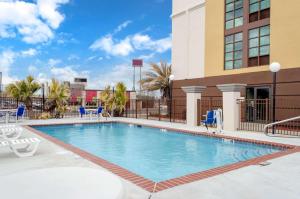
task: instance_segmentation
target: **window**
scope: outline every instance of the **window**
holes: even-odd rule
[[[270,0],[249,0],[249,22],[252,22],[267,18],[271,17],[270,16]]]
[[[265,65],[269,64],[270,44],[270,26],[263,26],[265,27],[261,27],[249,30],[249,36],[248,34],[249,40],[248,60],[248,66],[254,66]]]
[[[271,0],[224,0],[225,9],[224,32],[224,70],[238,69],[244,67],[260,66],[269,64],[270,54],[270,4]]]
[[[243,25],[243,4],[244,0],[226,0],[225,11],[226,9],[225,20],[225,28],[228,29],[229,29]]]
[[[225,70],[235,69],[243,67],[242,66],[242,59],[243,51],[242,53],[243,45],[243,34],[241,33],[237,33],[235,34],[226,36],[225,39]]]

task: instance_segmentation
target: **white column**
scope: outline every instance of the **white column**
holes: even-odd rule
[[[86,92],[84,89],[82,92],[81,98],[82,96],[82,106],[84,106],[85,108],[86,104]]]
[[[137,96],[136,91],[132,91],[131,93],[130,91],[130,97],[129,95],[130,101],[130,110],[135,110],[136,106],[136,102]]]
[[[201,93],[207,88],[204,86],[190,86],[186,87],[182,87],[183,90],[186,94],[186,115],[187,125],[194,126],[198,126],[197,121],[197,111],[198,109],[197,104],[197,100],[200,99],[201,99]]]
[[[238,128],[240,120],[240,115],[241,113],[240,106],[237,102],[237,101],[241,96],[241,90],[246,88],[246,84],[224,84],[222,85],[217,85],[218,89],[222,91],[223,95],[223,120],[224,130],[231,131],[236,131]]]

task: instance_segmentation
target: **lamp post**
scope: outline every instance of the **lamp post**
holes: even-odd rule
[[[273,85],[272,102],[272,121],[273,123],[276,122],[276,95],[277,73],[278,72],[280,71],[281,66],[278,62],[275,62],[271,63],[269,68],[270,70],[273,74]],[[272,132],[274,135],[275,133],[275,128],[273,125]]]
[[[170,123],[172,120],[172,96],[173,92],[172,94],[173,85],[173,81],[175,77],[173,74],[171,74],[168,79],[169,81],[169,90],[170,104],[169,102],[170,106],[169,111]]]

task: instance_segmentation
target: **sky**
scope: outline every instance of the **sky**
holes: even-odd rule
[[[171,55],[171,0],[0,0],[0,72],[2,72],[2,83],[7,84],[24,78],[28,75],[33,75],[39,82],[44,82],[54,78],[64,81],[72,81],[76,77],[88,77],[88,88],[101,89],[105,86],[121,81],[125,83],[128,88],[132,88],[133,69],[130,61],[135,58],[143,59],[145,63],[144,71],[149,70],[149,63],[156,63],[163,61],[170,63]]]

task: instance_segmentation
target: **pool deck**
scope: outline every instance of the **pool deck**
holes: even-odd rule
[[[283,198],[288,199],[298,199],[300,195],[300,151],[281,157],[269,160],[270,164],[266,166],[255,165],[251,165],[218,175],[168,189],[153,194],[151,199],[197,199],[201,198],[216,199],[220,198],[241,199],[265,198],[279,199]],[[0,149],[0,177],[5,176],[19,172],[45,168],[66,167],[82,167],[93,168],[103,170],[100,166],[89,161],[66,149],[40,137],[42,141],[36,155],[28,158],[17,158],[6,149]],[[300,138],[293,138],[281,136],[267,136],[261,133],[239,132],[224,132],[223,135],[256,140],[300,146]],[[109,119],[109,120],[118,121],[155,126],[200,132],[206,132],[205,128],[201,127],[192,127],[181,124],[155,121],[138,119],[120,118]],[[125,199],[147,199],[150,193],[130,182],[121,178],[123,184],[125,188]],[[77,119],[69,119],[34,121],[25,121],[18,124],[22,125],[49,124],[82,123],[97,122],[89,119]],[[39,136],[27,130],[24,133],[24,137],[37,137]],[[2,189],[6,187],[0,187],[0,194]],[[29,179],[19,179],[28,181]],[[39,180],[35,178],[35,183]],[[37,182],[37,190],[39,185]]]

